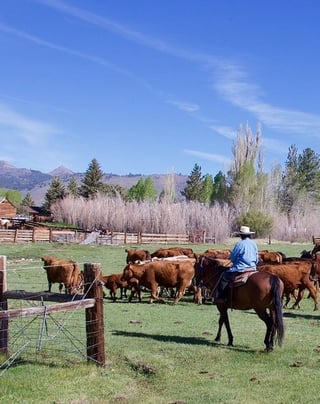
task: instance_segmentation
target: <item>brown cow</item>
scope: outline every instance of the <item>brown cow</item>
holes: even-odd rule
[[[143,262],[144,261],[151,260],[151,255],[149,251],[148,250],[132,249],[126,249],[125,251],[127,252],[126,263],[134,263],[137,261]]]
[[[179,256],[184,255],[188,257],[189,258],[194,258],[194,253],[192,249],[192,248],[175,247],[172,247],[168,248],[160,248],[151,254],[151,258],[165,258]]]
[[[259,250],[258,253],[259,261],[263,263],[282,263],[283,259],[282,254],[278,252],[271,251],[265,250]]]
[[[229,249],[207,249],[204,253],[203,255],[207,255],[213,258],[229,259],[230,258],[231,250]]]
[[[44,262],[43,267],[46,271],[48,283],[48,292],[51,292],[52,284],[55,283],[59,283],[59,292],[61,293],[64,285],[65,289],[65,293],[76,294],[74,293],[79,293],[83,285],[83,275],[76,261],[63,259],[58,258],[50,256],[45,256],[40,259]]]
[[[168,261],[162,260],[139,264],[127,264],[123,271],[123,275],[122,279],[129,281],[135,278],[139,283],[138,287],[143,286],[151,290],[151,295],[149,303],[151,303],[155,300],[163,302],[165,301],[158,295],[158,290],[159,286],[168,288],[172,287],[177,289],[177,291],[174,303],[175,304],[181,299],[185,292],[186,288],[190,286],[194,275],[194,260],[188,259],[190,260]]]
[[[304,290],[308,288],[310,295],[314,301],[314,310],[318,310],[317,291],[313,283],[310,278],[310,273],[312,265],[312,260],[301,260],[299,261],[290,261],[283,264],[261,264],[256,268],[260,271],[267,271],[277,275],[283,281],[284,285],[284,293],[287,299],[285,306],[287,305],[290,299],[290,294],[295,295],[295,290],[298,289],[298,295],[295,303],[292,308],[296,308],[299,307],[299,303],[302,299]]]
[[[111,299],[115,302],[117,297],[116,298],[117,290],[119,287],[121,292],[120,299],[127,297],[126,292],[129,286],[127,281],[123,281],[122,278],[122,273],[119,274],[103,275],[101,279],[105,288],[109,290],[110,292]]]

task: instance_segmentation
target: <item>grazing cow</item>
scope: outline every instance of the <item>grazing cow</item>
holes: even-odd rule
[[[128,282],[121,279],[122,277],[122,273],[119,274],[103,275],[101,279],[105,288],[109,290],[111,299],[115,302],[116,300],[117,289],[120,289],[121,292],[120,299],[127,296],[126,292],[128,288]]]
[[[44,262],[43,267],[46,271],[48,283],[48,292],[51,292],[52,284],[55,283],[59,283],[59,292],[61,293],[64,285],[65,289],[65,293],[73,294],[78,293],[81,289],[83,285],[83,275],[78,265],[75,261],[71,260],[62,259],[50,256],[45,256],[40,259]]]
[[[151,255],[149,251],[148,250],[130,249],[126,249],[125,251],[127,252],[126,263],[134,263],[137,261],[143,262],[144,261],[151,260]]]
[[[298,295],[294,304],[292,308],[297,308],[303,296],[304,290],[308,288],[310,295],[314,301],[314,310],[318,310],[317,292],[316,288],[314,284],[310,279],[310,275],[312,264],[312,260],[300,260],[298,261],[290,261],[283,264],[259,264],[257,268],[260,271],[266,271],[275,274],[283,281],[284,285],[284,294],[287,300],[284,306],[286,307],[290,299],[291,294],[295,297],[295,290],[298,289]]]
[[[161,248],[155,251],[151,254],[151,258],[165,258],[179,256],[184,255],[188,257],[189,258],[194,258],[194,253],[192,249],[190,248],[174,247],[170,247],[172,248]]]
[[[139,264],[127,264],[123,271],[122,279],[129,282],[133,279],[138,280],[138,291],[140,286],[143,286],[151,290],[151,295],[149,303],[151,303],[155,300],[165,302],[158,294],[159,287],[171,288],[176,288],[177,292],[175,297],[174,304],[176,304],[181,299],[185,292],[186,288],[190,286],[194,275],[194,259],[186,260],[169,261],[163,260],[155,261]]]

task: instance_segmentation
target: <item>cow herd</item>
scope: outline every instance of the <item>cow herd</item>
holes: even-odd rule
[[[195,286],[194,281],[196,273],[200,269],[203,256],[215,260],[221,266],[227,267],[231,265],[229,249],[210,249],[200,253],[196,253],[190,248],[171,247],[173,248],[161,248],[151,253],[147,250],[139,249],[126,249],[126,264],[122,272],[109,275],[102,275],[101,282],[110,294],[110,298],[115,302],[117,298],[117,292],[120,288],[120,298],[127,297],[130,303],[134,297],[141,301],[141,290],[150,292],[149,302],[157,301],[164,302],[162,295],[164,291],[170,291],[169,295],[173,297],[176,305],[188,290],[194,294],[194,301],[201,304],[206,296],[212,303],[212,296],[213,292],[208,285]],[[314,302],[314,310],[318,310],[318,277],[320,273],[320,258],[315,247],[313,251],[307,254],[303,252],[300,257],[286,257],[284,253],[265,250],[259,250],[259,259],[258,270],[270,272],[278,276],[284,284],[283,298],[285,308],[291,299],[294,299],[293,308],[298,308],[306,288]],[[83,293],[84,280],[83,273],[75,261],[46,256],[41,258],[46,272],[48,283],[48,289],[50,293],[53,284],[58,283],[60,292],[64,289],[65,293],[76,294]],[[128,297],[126,291],[131,292]]]

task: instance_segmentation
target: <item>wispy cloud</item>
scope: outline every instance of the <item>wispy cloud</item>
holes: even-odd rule
[[[266,147],[268,150],[273,152],[277,154],[287,154],[288,152],[288,143],[277,139],[267,137],[263,137],[262,141],[262,145]]]
[[[228,165],[230,165],[232,161],[231,159],[223,155],[208,153],[195,150],[185,149],[184,148],[183,152],[189,155],[190,155],[201,158],[201,159],[214,162],[221,164]]]
[[[200,109],[199,105],[198,105],[194,103],[180,101],[174,100],[168,100],[167,102],[172,105],[173,105],[178,108],[178,109],[186,112],[190,112],[190,113],[198,111]]]
[[[29,144],[34,144],[40,142],[44,140],[49,136],[53,135],[60,132],[59,130],[50,124],[37,120],[30,118],[15,111],[6,105],[0,103],[0,124],[9,131],[11,135],[23,140],[24,141]]]
[[[191,60],[202,60],[203,62],[210,63],[212,58],[207,55],[203,55],[188,51],[181,48],[174,47],[163,41],[135,30],[133,30],[127,26],[118,22],[76,7],[71,6],[59,0],[32,0],[35,2],[52,8],[61,12],[66,15],[85,21],[107,31],[112,32],[130,41],[146,47],[148,47],[157,51],[178,57]]]
[[[243,66],[223,58],[175,47],[159,39],[141,33],[115,21],[76,7],[71,6],[59,0],[32,0],[40,4],[52,8],[64,14],[81,20],[122,37],[127,40],[169,55],[192,62],[200,64],[213,74],[214,89],[229,103],[252,114],[256,120],[273,129],[288,133],[320,136],[320,116],[297,110],[292,110],[273,105],[263,100],[264,95],[260,86],[251,82]],[[86,54],[70,49],[52,43],[7,27],[8,32],[14,33],[41,45],[48,46],[54,49],[95,62],[129,75],[130,73],[101,58]],[[188,112],[195,112],[190,110],[194,104],[176,102],[175,106]],[[0,29],[6,29],[6,27],[0,25]]]
[[[229,139],[235,139],[236,137],[236,130],[228,126],[210,125],[210,129],[211,129],[221,135]]]
[[[215,74],[215,82],[214,86],[223,98],[232,104],[255,115],[257,120],[274,129],[289,133],[320,136],[320,116],[304,112],[274,106],[262,100],[263,93],[259,86],[251,83],[242,67],[230,64],[219,71],[219,74]]]
[[[44,40],[38,36],[32,35],[28,33],[11,27],[5,24],[0,23],[0,31],[19,37],[23,39],[34,43],[38,45],[42,46],[80,58],[103,66],[130,77],[133,77],[131,72],[116,65],[110,62],[104,58],[99,57],[75,50],[74,49],[59,45],[49,41]]]
[[[306,134],[319,136],[320,132],[320,116],[296,110],[292,110],[279,107],[263,101],[263,92],[261,88],[250,81],[243,66],[219,57],[214,56],[171,46],[163,41],[143,34],[137,31],[133,30],[122,24],[79,8],[70,6],[59,0],[33,0],[41,4],[55,9],[65,14],[82,20],[99,27],[101,29],[110,31],[126,39],[161,52],[180,58],[194,62],[200,63],[213,73],[214,79],[214,88],[228,102],[254,115],[257,120],[262,122],[271,128],[289,133],[298,134]],[[183,110],[190,112],[186,104]],[[183,104],[177,104],[175,105],[183,109]]]

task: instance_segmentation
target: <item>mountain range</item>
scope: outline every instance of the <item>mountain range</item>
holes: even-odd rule
[[[29,192],[36,205],[41,205],[44,201],[45,194],[53,178],[59,177],[62,183],[67,185],[72,177],[75,177],[79,184],[86,173],[76,173],[64,166],[60,166],[48,173],[44,173],[40,171],[26,168],[18,168],[6,161],[0,159],[0,188],[9,189],[20,191],[23,197]],[[103,178],[103,182],[112,185],[118,185],[127,189],[136,184],[140,178],[151,178],[158,193],[162,192],[168,178],[168,174],[153,174],[149,175],[139,174],[118,175],[110,173],[111,174],[104,173]],[[176,194],[179,198],[181,191],[185,188],[188,175],[174,174]]]

